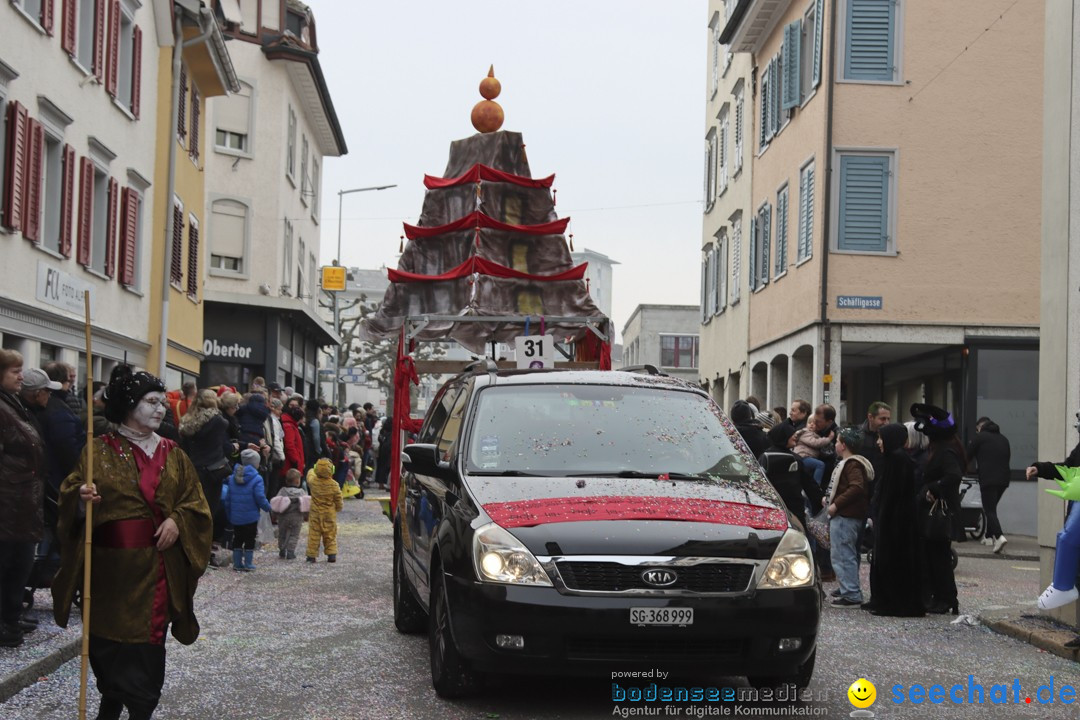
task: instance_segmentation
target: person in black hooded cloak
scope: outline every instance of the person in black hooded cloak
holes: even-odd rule
[[[882,474],[878,480],[878,512],[874,524],[874,550],[870,573],[871,600],[863,606],[876,615],[907,617],[918,617],[925,615],[922,594],[921,538],[916,515],[915,465],[905,449],[908,437],[907,429],[901,424],[888,424],[878,431],[878,444],[883,455]]]

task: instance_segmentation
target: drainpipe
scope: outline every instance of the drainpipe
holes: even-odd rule
[[[828,316],[828,271],[831,246],[830,240],[831,194],[833,167],[833,134],[835,70],[836,30],[837,2],[833,0],[830,4],[830,37],[828,57],[828,92],[826,126],[826,134],[825,181],[823,197],[823,219],[822,226],[823,240],[821,272],[820,320],[823,330],[823,375],[831,377],[831,325]],[[830,392],[831,382],[823,382],[823,401],[836,405],[839,401],[834,402]]]
[[[182,62],[182,52],[184,48],[204,42],[212,35],[212,25],[201,34],[187,41],[182,41],[182,10],[174,7],[174,46],[172,64],[171,105],[168,169],[165,210],[166,214],[163,274],[161,327],[159,340],[158,377],[164,379],[166,374],[171,280],[171,259],[173,252],[173,200],[175,193],[175,184],[177,148],[176,137],[178,129],[179,95],[179,80]]]

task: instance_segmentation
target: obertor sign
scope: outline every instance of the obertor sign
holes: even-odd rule
[[[206,356],[210,357],[225,358],[250,359],[253,351],[252,347],[234,343],[230,345],[219,345],[217,340],[207,339],[204,342],[203,351]]]

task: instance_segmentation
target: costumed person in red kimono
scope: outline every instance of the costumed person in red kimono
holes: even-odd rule
[[[165,633],[170,624],[173,636],[183,644],[193,644],[200,632],[193,610],[193,598],[200,575],[205,571],[211,550],[212,518],[196,472],[187,455],[173,442],[155,433],[169,407],[161,379],[123,365],[115,368],[105,392],[105,416],[119,427],[93,440],[93,490],[84,482],[85,458],[65,480],[60,490],[58,536],[61,546],[61,568],[52,585],[55,621],[66,628],[72,601],[83,586],[85,503],[94,502],[92,549],[89,659],[102,697],[97,720],[118,720],[125,705],[132,720],[150,719],[159,701],[165,672]]]

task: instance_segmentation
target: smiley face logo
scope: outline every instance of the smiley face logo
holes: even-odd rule
[[[876,701],[876,689],[874,685],[864,678],[860,678],[851,685],[848,690],[848,696],[849,700],[854,707],[862,709],[870,707]]]

